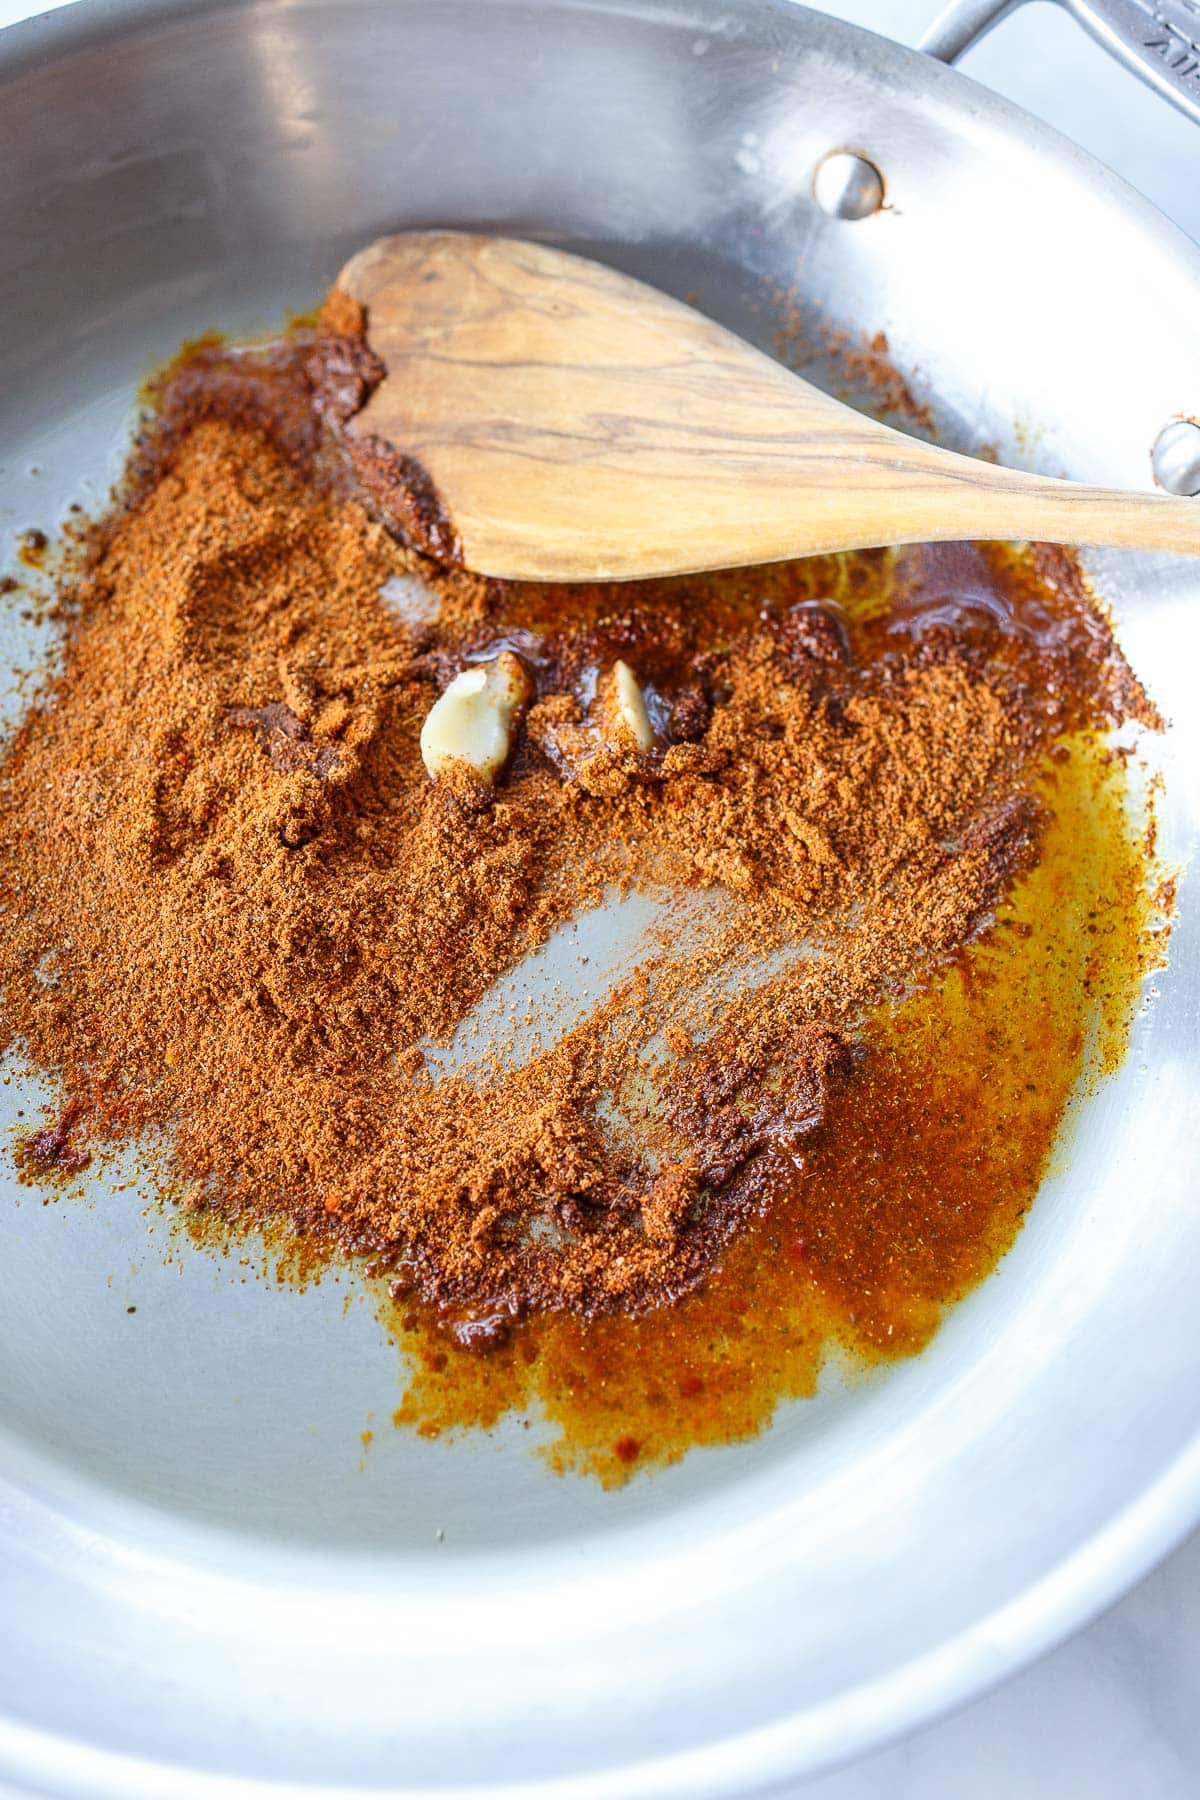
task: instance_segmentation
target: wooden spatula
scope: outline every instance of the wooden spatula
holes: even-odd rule
[[[1094,488],[1016,472],[936,448],[872,421],[819,391],[694,310],[604,266],[540,244],[450,232],[413,232],[382,239],[351,259],[338,285],[366,309],[368,341],[388,372],[348,430],[364,439],[382,439],[427,478],[455,530],[464,564],[482,574],[549,581],[641,577],[784,559],[818,552],[929,540],[1012,538],[1200,553],[1200,501]]]

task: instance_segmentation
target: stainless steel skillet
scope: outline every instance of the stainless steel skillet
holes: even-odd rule
[[[686,1794],[749,1792],[847,1755],[977,1690],[1099,1608],[1200,1517],[1200,1336],[1195,1305],[1200,925],[1185,879],[1171,953],[1121,1074],[1080,1110],[1018,1247],[916,1363],[786,1412],[759,1443],[700,1457],[614,1496],[544,1475],[519,1427],[451,1446],[380,1431],[361,1471],[358,1431],[395,1405],[397,1366],[367,1308],[342,1316],[342,1288],[278,1294],[187,1254],[166,1265],[133,1196],[98,1193],[92,1209],[48,1207],[6,1183],[0,1204],[0,1773],[18,1792],[129,1797],[274,1792]],[[520,4],[515,0],[270,0],[222,5],[100,4],[98,0],[0,38],[0,529],[51,522],[75,494],[97,494],[114,468],[135,384],[153,359],[205,325],[247,330],[315,297],[351,247],[404,223],[483,224],[555,236],[648,276],[770,343],[765,281],[799,292],[813,329],[883,332],[949,442],[1098,481],[1149,483],[1155,443],[1164,477],[1189,482],[1191,434],[1166,426],[1200,412],[1200,253],[1094,162],[949,69],[787,4]],[[1164,850],[1186,860],[1200,820],[1195,569],[1114,557],[1096,566],[1131,656],[1174,725],[1165,747]],[[1171,326],[1165,349],[1148,359],[1127,326],[1148,309]],[[7,621],[4,661],[27,659],[21,620]],[[6,1086],[4,1123],[31,1098]]]

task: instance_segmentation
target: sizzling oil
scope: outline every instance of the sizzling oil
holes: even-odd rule
[[[693,1446],[728,1444],[761,1431],[781,1401],[812,1395],[832,1352],[862,1369],[914,1354],[930,1341],[947,1309],[985,1278],[1012,1244],[1056,1154],[1068,1155],[1074,1112],[1121,1059],[1151,949],[1145,832],[1132,813],[1125,759],[1090,730],[1067,729],[1043,758],[1036,787],[1047,821],[1037,863],[1016,882],[990,929],[898,1003],[881,1008],[862,1024],[860,1068],[837,1091],[792,1187],[734,1243],[702,1291],[654,1314],[583,1321],[561,1314],[526,1321],[508,1345],[483,1359],[454,1348],[420,1307],[385,1305],[384,1316],[412,1365],[395,1423],[428,1435],[493,1424],[512,1408],[543,1412],[559,1432],[546,1453],[555,1468],[585,1471],[614,1486],[639,1468],[676,1461]],[[841,604],[859,655],[879,654],[889,635],[944,624],[970,631],[973,611],[1008,632],[1057,630],[1049,597],[1026,559],[1014,552],[955,549],[839,560],[813,583]]]

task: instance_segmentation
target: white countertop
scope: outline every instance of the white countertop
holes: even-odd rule
[[[1053,1653],[978,1702],[877,1754],[804,1785],[790,1800],[952,1800],[1195,1800],[1200,1783],[1200,1532],[1111,1611]],[[1109,60],[1058,7],[1035,3],[1020,10],[964,61],[965,71],[1040,115],[1107,162],[1200,241],[1200,131]],[[827,10],[911,44],[936,12],[939,0],[827,0]],[[49,7],[0,0],[0,27]],[[1155,328],[1169,330],[1168,320],[1154,319]],[[1131,330],[1151,322],[1131,320]]]

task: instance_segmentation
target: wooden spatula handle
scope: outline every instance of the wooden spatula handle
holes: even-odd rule
[[[1200,553],[1200,503],[1163,495],[1100,490],[1015,471],[940,450],[852,411],[679,302],[596,263],[536,244],[453,233],[411,233],[384,240],[350,261],[338,281],[367,311],[369,337],[389,372],[351,428],[394,444],[420,464],[447,506],[468,565],[487,574],[555,580],[642,576],[777,560],[824,551],[937,539],[1016,538]]]

